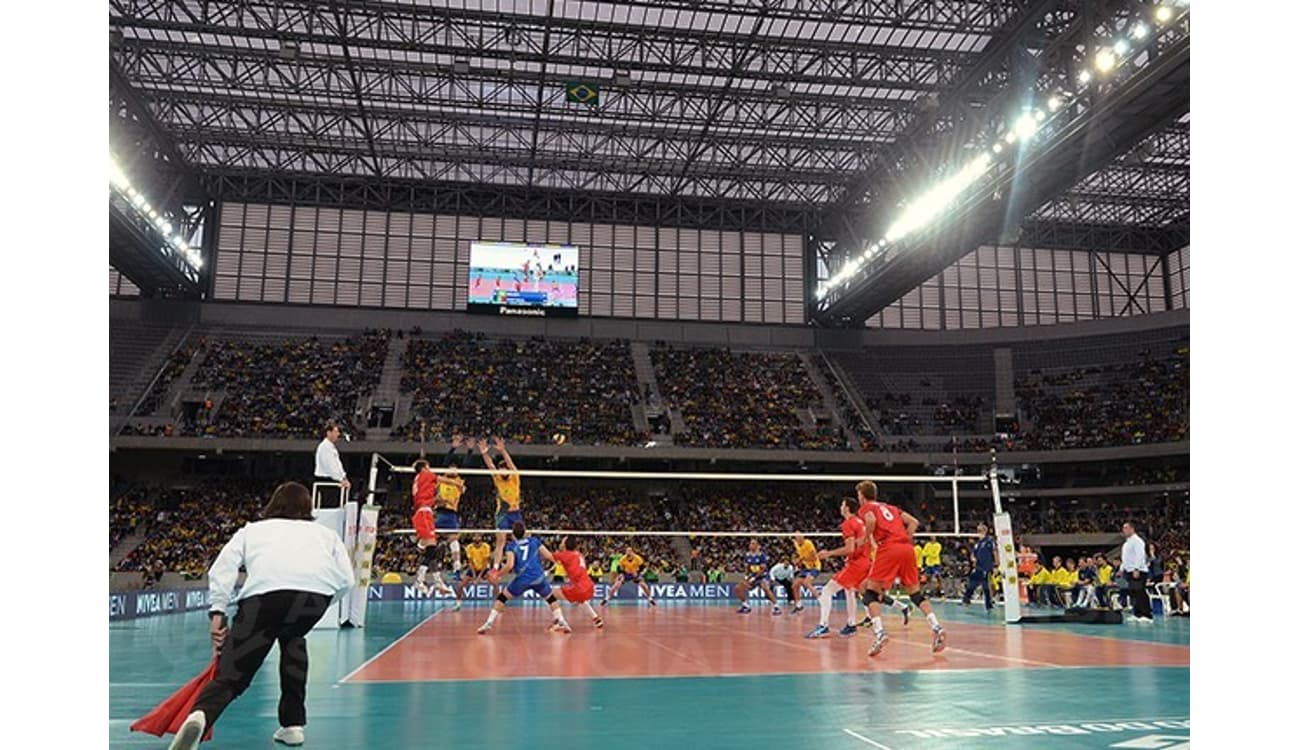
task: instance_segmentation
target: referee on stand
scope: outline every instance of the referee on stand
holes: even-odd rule
[[[341,434],[339,426],[331,422],[325,426],[323,439],[316,449],[315,460],[315,482],[331,482],[341,484],[341,488],[331,487],[323,487],[319,490],[322,500],[338,498],[337,506],[328,505],[323,502],[322,507],[344,507],[351,486],[343,468],[336,444]]]

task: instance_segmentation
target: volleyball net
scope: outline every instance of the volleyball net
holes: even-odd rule
[[[749,540],[756,539],[773,564],[793,559],[791,538],[799,534],[815,541],[819,549],[839,546],[840,501],[856,495],[854,486],[863,479],[875,482],[881,501],[900,507],[920,521],[916,542],[941,541],[948,562],[956,554],[966,554],[979,536],[975,528],[981,522],[996,530],[997,566],[1008,592],[1018,587],[1010,517],[1001,508],[995,463],[989,471],[966,475],[903,475],[607,470],[573,470],[520,468],[522,513],[528,533],[556,541],[563,535],[579,539],[587,559],[598,563],[630,546],[648,561],[667,561],[671,570],[683,566],[694,573],[734,565],[746,551]],[[372,457],[367,503],[380,506],[377,535],[380,545],[403,550],[407,539],[413,540],[411,487],[416,471],[411,464],[375,453]],[[455,471],[467,484],[459,503],[460,527],[455,532],[463,544],[474,538],[492,545],[502,530],[495,524],[496,494],[489,469],[462,467]],[[1019,598],[1007,595],[1007,622],[1019,621]],[[433,456],[430,468],[439,474],[448,471]]]

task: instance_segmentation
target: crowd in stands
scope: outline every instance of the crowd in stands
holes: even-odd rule
[[[538,337],[523,340],[489,340],[481,335],[452,331],[437,339],[415,339],[409,343],[401,388],[413,395],[411,420],[396,432],[408,440],[419,440],[422,422],[430,435],[468,434],[501,436],[513,443],[535,444],[550,443],[555,435],[563,435],[568,442],[589,445],[643,445],[650,437],[634,428],[631,405],[639,400],[637,382],[628,341],[548,340]]]
[[[361,334],[344,339],[305,338],[271,343],[225,339],[204,341],[200,350],[204,358],[192,380],[192,387],[226,393],[218,408],[198,420],[182,424],[181,434],[227,437],[318,438],[322,424],[338,420],[346,433],[356,433],[355,412],[363,397],[379,384],[392,332],[387,330],[368,330]]]
[[[176,378],[180,376],[189,365],[197,351],[203,346],[205,342],[201,339],[197,344],[189,344],[172,353],[168,358],[145,398],[137,410],[137,414],[144,415],[152,414],[159,408],[162,400],[167,394]]]
[[[1016,381],[1017,396],[1022,412],[1031,426],[1017,443],[1018,447],[1031,450],[1097,447],[1180,441],[1187,439],[1189,426],[1189,348],[1184,345],[1173,351],[1142,351],[1140,360],[1123,364],[1108,364],[1050,372],[1034,371]]]
[[[656,377],[665,401],[682,415],[687,433],[673,437],[676,445],[695,447],[821,450],[849,450],[848,440],[840,428],[804,429],[798,414],[800,410],[823,407],[822,396],[797,354],[782,352],[734,352],[729,349],[673,349],[661,343],[651,350]]]
[[[145,527],[155,511],[154,506],[149,500],[149,492],[146,488],[130,486],[117,486],[110,489],[110,529],[109,548],[111,552],[123,540]]]

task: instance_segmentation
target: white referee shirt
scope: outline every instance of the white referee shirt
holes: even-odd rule
[[[790,565],[785,563],[781,563],[771,567],[770,574],[773,580],[782,581],[792,580],[794,576],[794,568]]]
[[[1121,572],[1126,574],[1133,571],[1148,572],[1148,563],[1146,553],[1146,546],[1144,540],[1135,533],[1125,541],[1122,549],[1121,566]]]
[[[342,482],[346,476],[341,461],[338,450],[334,443],[326,438],[321,441],[316,451],[315,466],[315,477],[329,477],[338,482]]]
[[[348,591],[356,583],[351,558],[338,533],[310,520],[267,519],[246,524],[226,544],[209,570],[209,611],[225,613],[228,609],[241,565],[246,569],[247,576],[238,600],[279,590],[297,590],[332,596]]]

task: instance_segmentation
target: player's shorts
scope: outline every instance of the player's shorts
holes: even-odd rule
[[[849,560],[843,569],[833,576],[833,580],[845,589],[852,590],[858,589],[867,578],[872,569],[873,564],[870,557],[865,556],[855,559]]]
[[[816,579],[821,574],[821,570],[808,568],[799,569],[796,575],[796,579],[806,577]]]
[[[511,530],[515,523],[522,523],[522,515],[521,511],[509,511],[496,514],[496,528],[499,530]]]
[[[887,546],[878,549],[875,562],[870,571],[869,580],[887,586],[891,586],[897,577],[904,587],[919,586],[919,577],[914,554],[910,548],[900,544]]]
[[[636,573],[632,573],[624,571],[619,571],[615,576],[621,575],[623,578],[625,583],[636,583],[642,581],[642,574],[638,572]]]
[[[552,591],[552,587],[546,581],[544,577],[530,581],[525,581],[516,576],[507,587],[507,591],[513,599],[521,596],[530,589],[543,599],[551,595]]]
[[[942,567],[940,566],[925,566],[924,573],[928,578],[941,577]]]
[[[757,574],[748,575],[745,580],[746,586],[749,588],[754,588],[759,587],[762,582],[770,580],[769,575],[766,572]]]
[[[416,510],[413,516],[413,522],[416,533],[419,540],[433,542],[437,540],[434,520],[432,509],[425,507]]]
[[[488,569],[476,570],[470,567],[462,568],[462,581],[466,582],[486,580]]]
[[[458,530],[460,526],[459,512],[444,508],[435,510],[435,528],[439,530]]]
[[[561,597],[573,604],[578,604],[589,601],[594,597],[594,582],[588,582],[583,584],[570,584],[560,588],[558,592]]]

